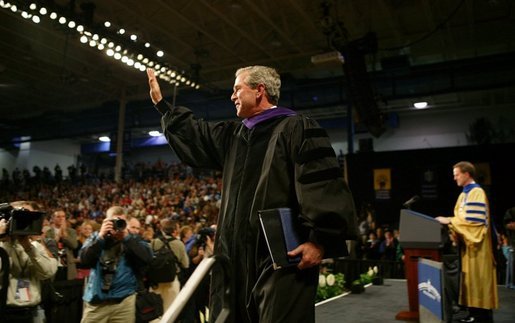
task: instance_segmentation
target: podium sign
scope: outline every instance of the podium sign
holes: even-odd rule
[[[409,306],[409,310],[400,312],[396,315],[396,319],[406,321],[419,320],[418,273],[418,267],[419,259],[428,259],[436,261],[440,261],[441,257],[440,251],[444,243],[442,227],[440,223],[432,217],[406,209],[402,209],[400,215],[400,244],[404,252],[404,256],[405,270],[407,282]]]
[[[444,321],[444,317],[443,304],[444,300],[443,295],[443,276],[442,278],[443,267],[443,263],[421,258],[420,257],[418,265],[418,287],[419,309],[419,318],[421,323],[433,323],[437,322],[439,323]]]

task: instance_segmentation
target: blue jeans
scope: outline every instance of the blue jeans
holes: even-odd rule
[[[502,249],[503,254],[507,260],[506,263],[506,287],[509,288],[515,289],[514,274],[514,259],[515,261],[514,252],[514,248],[510,246],[503,246]]]

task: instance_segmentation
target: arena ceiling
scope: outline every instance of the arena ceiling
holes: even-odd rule
[[[136,130],[159,125],[159,115],[151,107],[145,73],[105,54],[108,42],[119,44],[128,57],[136,62],[138,53],[166,69],[170,80],[179,75],[185,79],[176,88],[164,79],[160,82],[170,100],[175,92],[177,104],[189,106],[205,118],[218,120],[234,117],[234,108],[229,99],[235,70],[239,67],[256,64],[275,66],[283,76],[282,104],[305,110],[321,118],[344,116],[348,97],[343,65],[332,53],[356,42],[368,47],[370,35],[375,35],[377,48],[365,48],[368,73],[380,109],[393,112],[408,109],[414,100],[424,99],[441,109],[502,106],[515,108],[515,3],[510,0],[176,0],[106,0],[102,1],[80,0],[13,1],[0,0],[0,147],[7,145],[15,138],[28,135],[34,140],[57,138],[83,138],[116,129],[120,102],[127,103],[125,127]],[[89,38],[85,45],[79,39],[85,34],[67,26],[70,20],[83,25]],[[103,51],[97,47],[103,37],[107,39]],[[89,45],[95,34],[99,35],[95,47]],[[44,16],[39,12],[43,6],[49,11]],[[159,49],[165,53],[161,58],[155,55]],[[62,15],[67,21],[63,24],[57,22]],[[50,18],[51,11],[58,14],[55,20]],[[130,39],[131,34],[137,36],[136,42]]]

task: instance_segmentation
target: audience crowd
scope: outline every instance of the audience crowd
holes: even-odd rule
[[[112,205],[121,206],[125,211],[128,219],[137,219],[139,223],[139,233],[143,240],[150,242],[163,232],[162,220],[170,220],[178,225],[175,231],[176,238],[183,242],[188,253],[190,266],[183,271],[188,277],[204,255],[204,249],[194,245],[195,238],[203,228],[214,227],[217,221],[221,196],[221,174],[217,172],[193,169],[181,163],[169,164],[159,161],[153,164],[138,163],[132,166],[128,165],[122,170],[123,180],[115,183],[113,174],[96,174],[89,172],[86,166],[69,166],[67,176],[64,175],[59,165],[55,166],[53,174],[47,167],[34,166],[32,172],[16,169],[10,174],[4,167],[0,181],[0,204],[15,201],[36,201],[47,214],[44,225],[44,232],[47,237],[53,237],[52,230],[59,236],[59,227],[63,226],[68,232],[65,236],[73,236],[77,243],[57,246],[54,257],[61,258],[60,249],[66,249],[65,259],[68,269],[73,266],[77,269],[66,273],[67,279],[82,279],[88,276],[90,269],[80,263],[79,251],[89,237],[100,230],[103,221],[106,217],[106,212]],[[359,227],[361,238],[350,246],[351,257],[363,261],[377,261],[390,266],[396,275],[403,275],[403,251],[399,242],[399,230],[393,226],[377,225],[374,209],[369,203],[361,208]],[[62,217],[66,220],[65,224],[57,222]],[[203,289],[207,297],[207,280]],[[207,305],[207,298],[201,302],[203,306]],[[192,306],[187,306],[186,312],[190,311]]]

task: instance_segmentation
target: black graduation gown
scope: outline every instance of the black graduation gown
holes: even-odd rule
[[[326,258],[341,253],[345,248],[345,239],[354,238],[357,230],[354,205],[350,191],[342,178],[342,173],[326,132],[313,120],[300,115],[277,117],[260,123],[249,130],[241,122],[231,121],[214,123],[196,119],[191,111],[183,107],[172,107],[162,100],[156,107],[163,115],[161,122],[167,140],[182,161],[193,167],[217,169],[223,171],[222,199],[215,241],[215,254],[227,255],[229,262],[232,301],[236,303],[231,308],[232,316],[230,321],[245,322],[314,321],[313,305],[318,279],[318,268],[300,271],[295,268],[274,271],[271,266],[271,260],[259,228],[258,210],[282,207],[289,207],[300,213],[302,224],[310,230],[310,240],[324,246]],[[219,314],[224,289],[227,287],[219,270],[213,270],[211,320]]]

